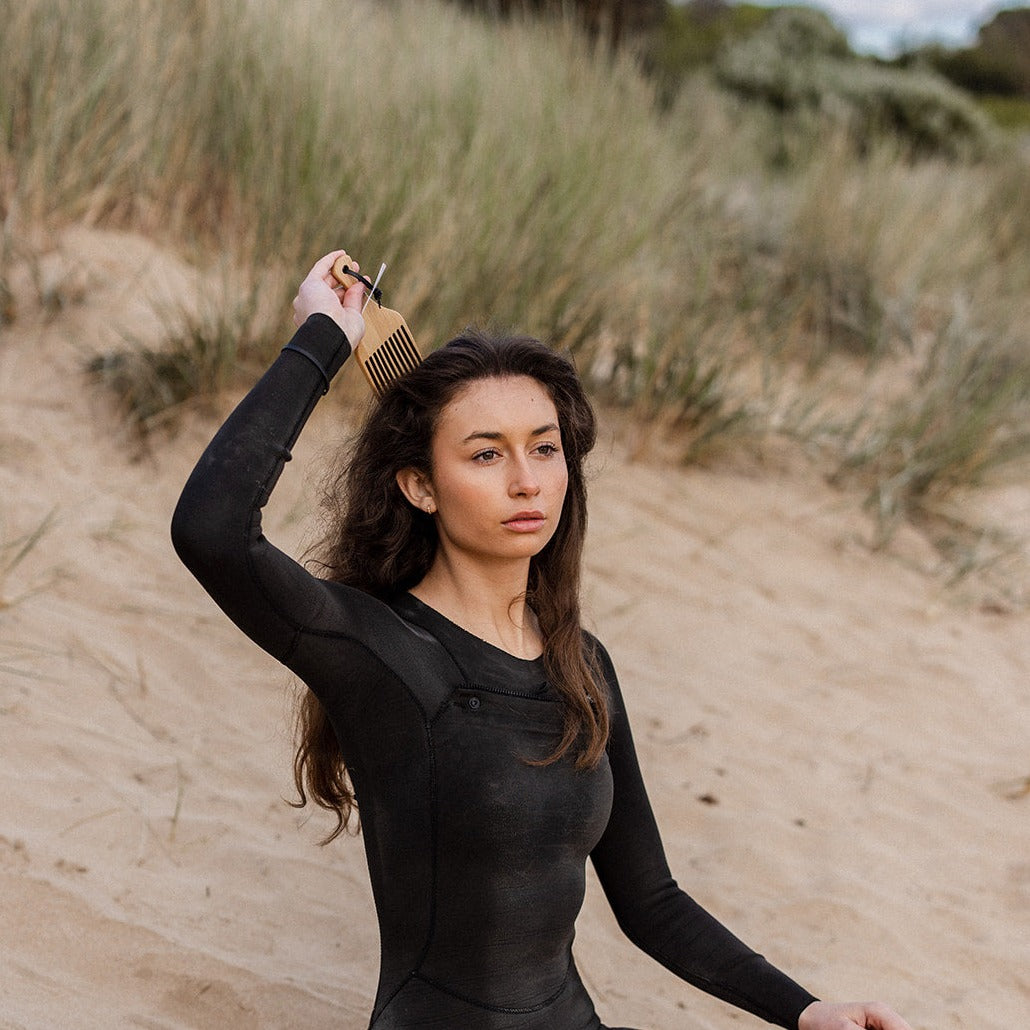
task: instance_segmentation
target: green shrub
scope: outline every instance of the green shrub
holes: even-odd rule
[[[662,24],[653,32],[649,43],[644,49],[645,67],[658,83],[663,104],[669,104],[686,77],[697,70],[711,66],[722,48],[730,41],[748,37],[765,24],[772,12],[767,8],[745,3],[730,4],[715,0],[694,0],[684,4],[667,4]]]
[[[978,36],[977,49],[998,67],[1006,68],[1023,96],[1030,97],[1030,8],[999,10],[991,20],[981,27]]]
[[[934,47],[921,53],[922,60],[940,74],[959,87],[975,94],[1015,95],[1022,91],[1022,76],[1012,64],[995,54],[988,53],[977,47],[956,50]]]
[[[1006,97],[1030,99],[1030,8],[1001,10],[980,29],[977,40],[973,46],[955,49],[937,45],[926,46],[900,55],[895,64],[904,67],[921,65],[930,67],[958,86],[981,97]]]
[[[1004,130],[1025,136],[1030,130],[1030,99],[1016,96],[989,96],[978,96],[977,102],[994,123]]]
[[[715,66],[720,84],[749,100],[760,101],[783,113],[817,116],[822,124],[845,129],[861,147],[882,134],[898,138],[919,155],[980,156],[987,150],[991,140],[989,122],[971,100],[939,76],[924,70],[905,71],[884,67],[851,56],[843,36],[826,17],[816,11],[778,10],[762,31],[724,50]]]

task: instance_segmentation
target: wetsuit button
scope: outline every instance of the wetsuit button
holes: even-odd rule
[[[481,702],[478,697],[473,696],[468,699],[468,707],[472,710],[476,710],[480,708]]]

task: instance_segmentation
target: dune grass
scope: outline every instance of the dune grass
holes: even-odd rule
[[[1030,168],[1020,155],[999,150],[982,160],[917,159],[888,134],[856,144],[810,116],[797,120],[726,95],[701,76],[661,102],[630,54],[595,53],[569,24],[480,20],[437,0],[335,3],[324,0],[0,0],[0,208],[5,244],[39,227],[84,222],[132,228],[164,239],[205,270],[231,267],[239,283],[217,310],[169,320],[168,341],[157,351],[120,344],[92,364],[143,419],[228,383],[244,360],[267,358],[289,330],[289,301],[299,275],[325,250],[345,244],[367,269],[386,261],[385,302],[403,312],[424,347],[437,345],[468,323],[516,326],[572,350],[595,395],[679,436],[686,460],[799,426],[789,412],[802,409],[833,475],[863,484],[886,526],[989,474],[1022,467],[1030,447],[1025,431],[1030,376],[1025,359],[1030,311]],[[844,394],[828,386],[827,370],[844,367],[852,387]]]
[[[972,332],[957,313],[944,331],[931,342],[913,374],[911,386],[890,405],[870,417],[857,419],[845,437],[835,480],[859,479],[868,484],[868,505],[875,512],[881,540],[887,539],[901,517],[941,511],[941,503],[954,494],[989,481],[995,471],[1011,466],[1030,474],[1030,393],[1027,389],[1030,365],[1025,356]]]
[[[57,510],[52,508],[38,523],[27,531],[10,534],[5,519],[0,518],[0,611],[14,606],[27,597],[43,588],[38,585],[25,589],[19,593],[13,593],[9,581],[20,565],[35,552],[43,540],[56,524]]]

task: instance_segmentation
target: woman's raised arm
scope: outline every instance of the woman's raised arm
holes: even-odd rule
[[[228,418],[202,454],[183,491],[172,519],[172,542],[180,558],[229,617],[258,644],[282,661],[292,652],[298,629],[315,615],[323,603],[324,584],[264,539],[260,515],[300,432],[318,400],[361,337],[364,325],[360,312],[363,288],[360,283],[345,292],[332,284],[331,264],[342,251],[336,251],[317,262],[301,285],[293,306],[297,331],[272,366]]]

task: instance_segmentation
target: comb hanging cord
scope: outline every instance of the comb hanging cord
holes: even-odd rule
[[[341,270],[342,273],[352,277],[362,283],[370,292],[370,297],[375,300],[381,307],[382,295],[382,291],[369,279],[365,276],[345,265]],[[381,268],[376,282],[377,284],[386,266],[384,264]]]
[[[371,299],[375,298],[378,304],[381,306],[381,301],[382,291],[378,289],[378,285],[386,269],[386,263],[382,263],[375,281],[370,292],[369,296],[366,300],[362,308],[362,315]]]

